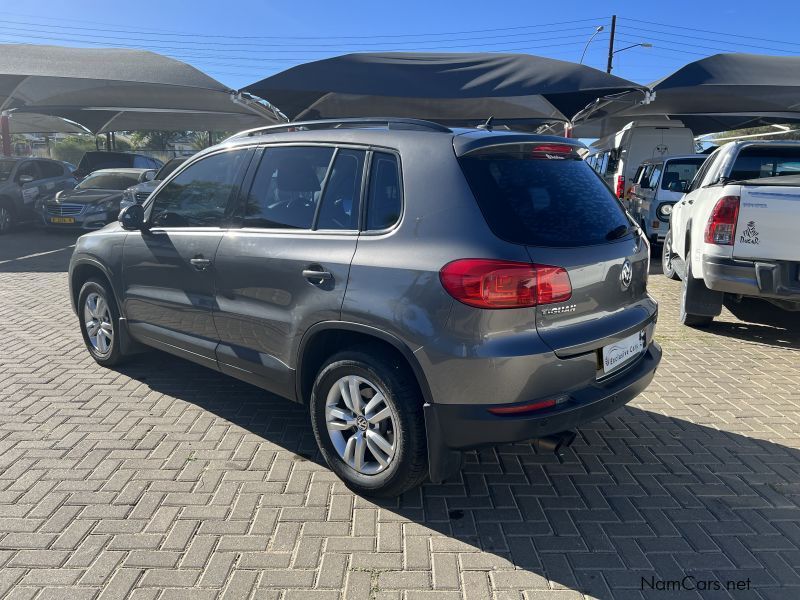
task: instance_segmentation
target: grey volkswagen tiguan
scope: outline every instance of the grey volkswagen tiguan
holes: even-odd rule
[[[647,387],[662,356],[653,338],[658,306],[646,291],[649,244],[599,177],[578,157],[576,140],[487,129],[453,130],[434,123],[404,119],[367,119],[298,123],[244,132],[194,157],[158,186],[145,204],[126,207],[118,222],[79,238],[69,268],[71,296],[89,352],[100,365],[111,366],[145,346],[170,352],[307,405],[320,451],[332,470],[359,493],[393,497],[426,478],[439,482],[458,470],[462,449],[534,439],[543,449],[570,443],[572,429],[620,407]]]

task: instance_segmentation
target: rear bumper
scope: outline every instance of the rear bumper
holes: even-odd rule
[[[584,388],[569,392],[569,401],[552,408],[523,415],[499,416],[489,413],[487,409],[494,405],[456,404],[431,404],[426,406],[426,420],[436,424],[437,431],[428,430],[429,437],[438,436],[437,440],[429,440],[429,444],[434,444],[457,450],[528,440],[575,428],[600,417],[624,405],[643,391],[652,380],[662,355],[661,348],[653,341],[638,361],[610,380],[595,383]]]
[[[745,296],[769,298],[800,302],[800,263],[785,261],[762,261],[740,260],[709,255],[702,255],[703,279],[708,288],[717,291]]]

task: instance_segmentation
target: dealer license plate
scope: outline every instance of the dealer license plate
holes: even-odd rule
[[[76,220],[72,217],[51,217],[49,222],[56,224],[73,224]]]
[[[607,375],[621,368],[634,360],[641,355],[645,347],[645,331],[643,330],[624,339],[609,345],[602,348],[601,357],[601,364],[600,375]]]

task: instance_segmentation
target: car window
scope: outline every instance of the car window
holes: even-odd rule
[[[218,227],[225,224],[228,205],[237,192],[240,179],[251,149],[243,148],[210,155],[192,164],[161,189],[153,201],[150,220],[153,226],[174,227]]]
[[[800,160],[800,146],[783,146],[764,146],[755,145],[742,148],[735,160],[729,176],[730,179],[739,180],[757,179],[785,175],[793,175],[798,173],[798,164]]]
[[[118,173],[108,172],[96,172],[83,180],[74,188],[79,190],[90,189],[117,190],[124,190],[133,185],[136,185],[139,181],[139,175],[136,173],[128,173],[122,172]]]
[[[309,147],[271,147],[265,149],[246,201],[244,219],[244,227],[303,229],[311,229],[322,187],[335,150],[330,147]]]
[[[316,229],[331,230],[358,230],[359,204],[363,174],[363,168],[366,154],[364,150],[340,149],[334,160],[333,169],[325,186],[319,212]]]
[[[47,161],[37,161],[40,172],[43,179],[47,179],[61,177],[64,175],[64,167],[58,163]]]
[[[674,187],[673,191],[680,191],[684,189],[694,177],[703,162],[703,159],[675,159],[668,162],[661,181],[661,189],[666,190],[670,190],[670,186]]]
[[[504,150],[500,147],[460,157],[459,162],[488,225],[497,236],[512,243],[540,246],[570,247],[604,243],[611,232],[630,225],[619,202],[602,180],[581,161],[573,159],[552,159],[538,157],[523,145],[519,151]]]
[[[648,179],[648,188],[653,189],[657,188],[659,180],[661,176],[662,170],[663,165],[659,164],[653,165],[653,167]]]
[[[140,156],[134,156],[133,160],[133,164],[134,168],[152,168],[152,163],[150,159],[146,157]]]
[[[706,175],[706,174],[719,155],[719,150],[715,150],[705,161],[700,168],[693,179],[687,192],[693,191],[701,186],[702,182]]]
[[[366,230],[382,230],[391,227],[399,220],[402,210],[401,187],[398,161],[395,155],[387,153],[375,152],[372,158],[368,198],[367,203]]]
[[[26,161],[19,167],[17,172],[16,179],[18,181],[20,177],[25,175],[33,177],[33,181],[40,179],[39,171],[38,171],[36,163],[33,161]]]
[[[633,183],[636,184],[640,183],[641,176],[644,170],[644,166],[640,165],[637,169],[634,175],[633,179]]]
[[[10,177],[16,163],[16,160],[6,160],[0,159],[0,181],[5,181]]]
[[[155,176],[155,180],[161,181],[164,180],[172,173],[181,165],[187,160],[184,158],[175,158],[166,163],[163,167],[161,167]]]

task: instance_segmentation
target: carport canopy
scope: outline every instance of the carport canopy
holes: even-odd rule
[[[644,96],[645,87],[584,65],[525,54],[475,53],[389,53],[348,54],[299,65],[247,86],[244,90],[262,98],[267,98],[292,120],[358,117],[410,117],[427,119],[448,124],[477,124],[493,117],[496,124],[530,124],[569,120],[595,100],[628,93]]]
[[[666,77],[649,85],[655,93],[655,99],[647,105],[638,104],[632,95],[620,96],[617,103],[626,105],[622,111],[612,112],[609,105],[589,115],[573,129],[575,137],[601,137],[619,130],[630,121],[646,118],[650,119],[659,117],[680,120],[697,135],[735,129],[780,123],[800,122],[800,56],[775,56],[734,53],[714,55],[688,64]]]
[[[4,44],[0,53],[0,112],[27,112],[66,118],[82,125],[93,133],[141,129],[178,130],[239,130],[277,123],[282,120],[274,110],[246,94],[238,93],[186,63],[149,51],[118,49],[77,48],[42,45]]]

